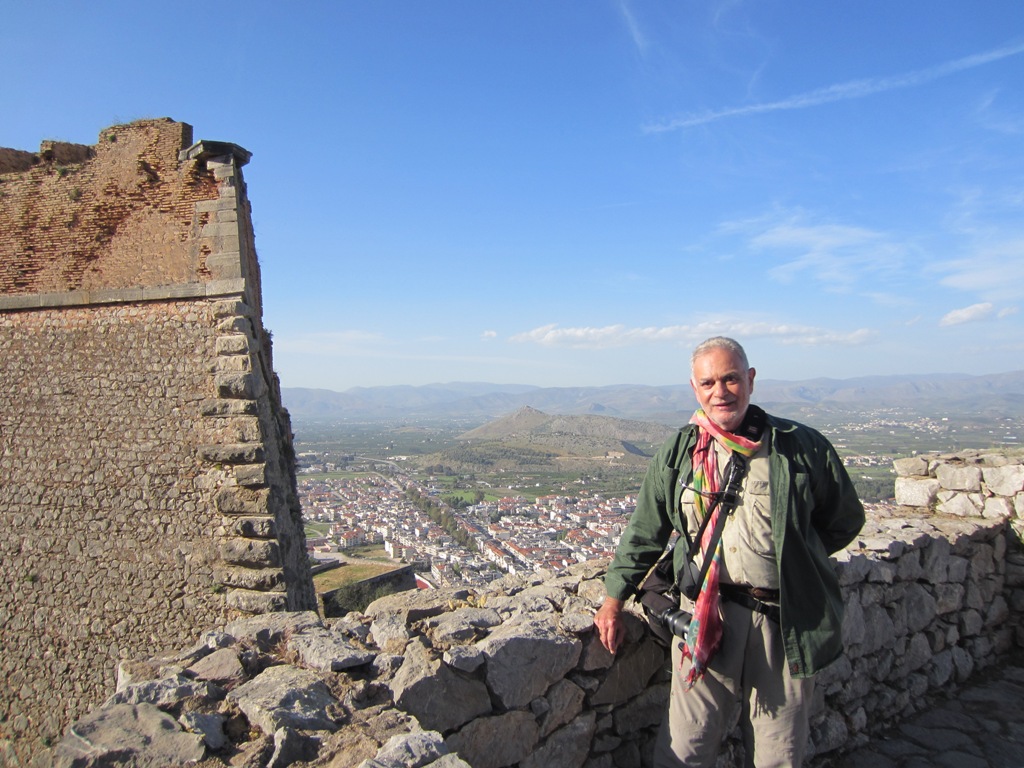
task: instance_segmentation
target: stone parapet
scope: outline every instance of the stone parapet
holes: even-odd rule
[[[1024,529],[1024,450],[969,450],[957,453],[914,457],[896,460],[894,465],[897,475],[895,486],[895,500],[898,505],[911,508],[917,513],[936,513],[960,517],[981,517],[997,520],[1009,520],[1018,532]]]
[[[655,643],[636,605],[627,603],[625,643],[613,657],[600,644],[591,621],[604,596],[605,562],[588,562],[560,572],[505,577],[486,587],[403,592],[374,601],[365,611],[322,622],[314,613],[282,613],[234,622],[202,636],[198,644],[178,654],[146,662],[152,681],[139,678],[83,721],[83,726],[108,716],[128,723],[137,713],[114,711],[125,701],[158,701],[156,692],[177,688],[189,694],[161,699],[157,706],[169,716],[168,735],[191,738],[210,764],[249,764],[261,755],[292,753],[316,764],[373,768],[384,765],[444,768],[638,767],[651,764],[654,738],[667,704],[671,676],[665,649]],[[1024,555],[1005,519],[871,513],[862,535],[835,559],[847,607],[843,630],[845,654],[818,677],[809,748],[810,765],[824,766],[898,722],[929,708],[931,696],[953,692],[977,671],[1000,662],[1016,648],[1024,599]],[[244,721],[229,724],[221,693],[195,694],[197,683],[218,681],[213,675],[230,676],[231,699]],[[733,733],[719,764],[742,765],[741,739]],[[69,737],[57,749],[58,765],[72,765],[77,742]],[[209,713],[213,725],[204,731],[194,725],[197,712]],[[242,664],[258,655],[260,665]]]

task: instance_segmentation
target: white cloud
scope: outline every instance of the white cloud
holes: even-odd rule
[[[971,292],[988,301],[1013,300],[1024,297],[1024,238],[983,246],[965,258],[953,260],[938,265],[939,270],[948,273],[940,282],[944,285]]]
[[[967,307],[950,311],[940,320],[939,325],[945,327],[971,322],[984,320],[990,317],[993,313],[994,308],[992,304],[987,302],[972,305]]]
[[[497,337],[497,332],[493,330],[486,330],[482,333],[481,338],[486,339],[492,339]]]
[[[641,55],[645,55],[649,47],[649,42],[640,27],[627,2],[619,2],[619,9],[623,17],[633,43]]]
[[[786,345],[852,345],[864,343],[875,335],[869,329],[860,329],[850,332],[840,332],[807,326],[753,322],[709,321],[692,325],[658,326],[630,328],[620,324],[601,327],[577,327],[559,328],[557,324],[549,324],[510,337],[510,341],[518,343],[531,343],[547,347],[591,349],[604,349],[665,342],[687,345],[695,344],[711,336],[724,335],[745,339],[758,338],[771,338]]]
[[[1024,53],[1024,44],[1015,44],[969,56],[924,69],[888,77],[872,78],[849,81],[824,87],[777,101],[723,109],[687,116],[647,127],[646,132],[664,132],[702,125],[726,118],[786,110],[802,109],[829,103],[866,97],[879,93],[921,85],[934,80],[1009,57]]]
[[[1020,307],[1014,306],[1010,307],[1006,307],[1000,310],[997,314],[997,319],[1003,319],[1009,317],[1018,313]]]
[[[883,284],[890,286],[890,301],[894,295],[891,287],[907,274],[905,267],[915,249],[913,245],[895,240],[887,233],[863,227],[842,224],[808,222],[809,214],[799,209],[791,212],[774,211],[760,217],[721,223],[717,229],[719,235],[746,238],[746,248],[773,265],[765,272],[771,279],[786,284],[809,277],[836,291],[847,291],[863,281],[869,281],[874,296],[881,299],[876,287]]]
[[[864,272],[892,271],[902,260],[902,248],[887,241],[881,234],[864,228],[832,224],[818,225],[801,225],[786,223],[771,228],[752,238],[749,245],[756,250],[799,251],[799,255],[769,270],[768,275],[781,282],[790,283],[804,271],[820,281],[836,287],[852,285],[858,281]]]

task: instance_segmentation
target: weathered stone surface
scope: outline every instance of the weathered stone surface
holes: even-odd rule
[[[288,605],[287,597],[283,592],[277,593],[269,593],[239,588],[231,590],[226,597],[225,602],[228,607],[249,614],[264,614],[284,611]]]
[[[123,704],[151,704],[159,708],[168,708],[186,699],[221,700],[225,693],[219,687],[204,681],[192,680],[180,674],[174,674],[168,677],[128,685],[116,692],[105,702],[104,707],[110,707]]]
[[[528,757],[534,751],[539,739],[539,730],[533,716],[529,712],[513,711],[502,715],[477,719],[446,739],[447,747],[475,768],[505,768],[516,764]]]
[[[187,731],[201,736],[205,745],[209,750],[218,751],[227,745],[228,740],[224,730],[226,719],[224,715],[198,712],[186,712],[181,715],[179,722]]]
[[[496,610],[488,608],[463,607],[449,613],[427,619],[423,622],[425,631],[435,647],[448,647],[472,642],[484,634],[487,629],[499,625],[503,620]]]
[[[965,517],[981,516],[984,506],[984,499],[980,493],[957,492],[938,504],[938,510],[941,514]]]
[[[974,492],[981,491],[982,469],[978,466],[959,466],[947,463],[942,463],[936,469],[936,477],[943,488],[952,490]]]
[[[442,614],[464,603],[473,593],[464,587],[455,589],[423,590],[411,593],[403,592],[383,597],[374,601],[365,609],[364,613],[374,619],[384,615],[401,615],[410,623]]]
[[[304,666],[327,672],[336,672],[370,663],[376,658],[377,652],[358,648],[340,634],[325,628],[313,627],[293,636],[288,641],[288,649],[296,655]]]
[[[620,651],[621,656],[608,672],[602,685],[590,700],[592,705],[613,704],[620,704],[634,697],[644,690],[651,679],[666,664],[667,652],[652,639],[648,638],[642,642]]]
[[[582,644],[578,639],[558,634],[553,621],[538,617],[515,622],[509,622],[499,627],[478,645],[487,658],[486,673],[488,686],[506,708],[524,707],[534,698],[544,693],[552,683],[563,678],[574,667],[580,656]]]
[[[206,680],[222,686],[231,685],[245,680],[245,673],[236,651],[230,648],[222,648],[201,659],[189,667],[189,671],[199,680]]]
[[[402,654],[408,642],[412,635],[409,629],[404,615],[381,613],[373,622],[370,627],[370,634],[374,642],[383,651],[394,654]]]
[[[918,633],[932,623],[935,619],[937,611],[937,603],[934,597],[922,586],[916,582],[911,582],[907,586],[902,603],[906,620],[906,630],[911,633]]]
[[[268,762],[266,768],[286,768],[298,762],[305,762],[315,760],[318,756],[320,740],[295,731],[289,727],[281,727],[273,735],[274,749]]]
[[[427,765],[437,768],[439,759],[449,754],[449,750],[441,735],[434,731],[423,731],[413,733],[393,736],[378,752],[373,759],[363,762],[359,768],[420,768]],[[461,760],[457,762],[444,763],[455,768]]]
[[[201,736],[184,732],[176,721],[151,704],[118,704],[97,711],[76,722],[54,750],[54,768],[101,768],[114,765],[130,765],[142,768],[164,768],[170,765],[185,765],[203,759],[206,750]]]
[[[878,606],[868,606],[865,610],[865,638],[860,649],[861,654],[868,655],[876,652],[884,648],[890,648],[896,641],[896,628],[891,618],[886,610]]]
[[[549,734],[557,728],[568,723],[579,715],[582,710],[585,693],[580,687],[567,679],[557,681],[552,685],[545,699],[548,706],[546,714],[540,719],[541,727],[541,736],[546,738]]]
[[[443,659],[446,664],[454,669],[469,673],[476,671],[486,661],[482,651],[477,646],[455,646],[445,651],[443,655]]]
[[[928,507],[934,502],[941,485],[937,479],[925,479],[898,477],[895,482],[895,499],[897,504],[914,507]]]
[[[249,538],[276,538],[278,529],[274,518],[269,516],[225,518],[225,523],[228,528],[228,534]]]
[[[269,490],[264,488],[251,488],[240,486],[222,488],[217,494],[216,501],[218,510],[227,515],[266,515],[269,495]]]
[[[392,681],[390,686],[396,703],[405,711],[416,717],[425,728],[445,732],[459,727],[477,717],[489,713],[492,709],[487,687],[480,681],[464,677],[431,656],[431,652],[421,643],[414,640],[407,648],[404,662]]]
[[[626,736],[640,732],[642,729],[656,727],[661,723],[667,708],[670,688],[670,683],[662,683],[649,686],[636,697],[614,711],[614,732],[621,736]]]
[[[263,648],[268,649],[289,637],[311,628],[319,628],[323,627],[320,617],[312,611],[270,613],[241,619],[228,623],[224,629],[227,634],[239,640],[245,640],[256,643]]]
[[[928,463],[923,457],[910,457],[908,458],[896,459],[893,463],[896,472],[899,477],[926,476],[928,472]]]
[[[568,724],[551,734],[536,750],[520,763],[520,768],[551,768],[556,765],[565,768],[578,768],[583,765],[588,756],[595,729],[596,713],[592,711],[580,715]]]
[[[993,519],[1008,519],[1014,517],[1014,512],[1012,500],[1008,498],[997,496],[985,498],[982,513],[983,517]]]
[[[249,590],[264,591],[280,590],[283,586],[285,581],[283,569],[271,567],[218,567],[214,569],[214,578],[217,583],[224,586]]]
[[[272,734],[283,726],[301,730],[319,730],[334,731],[338,727],[327,711],[336,701],[318,674],[288,666],[276,666],[266,670],[252,680],[231,691],[228,696],[251,721],[267,734]]]

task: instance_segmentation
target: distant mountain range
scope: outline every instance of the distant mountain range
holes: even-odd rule
[[[442,419],[462,418],[483,423],[528,407],[554,415],[592,414],[672,424],[687,420],[696,403],[688,383],[663,386],[621,385],[598,387],[543,387],[463,382],[415,386],[358,387],[342,392],[320,389],[282,388],[283,403],[295,418],[311,420]],[[780,415],[803,415],[809,411],[836,412],[896,408],[928,413],[950,410],[960,413],[1015,416],[1024,415],[1024,371],[989,375],[943,374],[864,377],[838,380],[824,378],[800,381],[757,380],[753,401]]]

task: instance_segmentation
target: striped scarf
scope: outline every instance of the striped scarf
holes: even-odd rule
[[[719,577],[722,549],[722,542],[720,537],[713,553],[707,552],[719,516],[722,512],[722,504],[716,504],[702,536],[701,549],[705,558],[710,556],[712,560],[694,607],[693,617],[689,626],[683,650],[683,659],[689,658],[692,662],[686,683],[688,688],[703,676],[712,657],[719,647],[723,632],[720,610]],[[696,492],[694,501],[698,518],[702,520],[707,513],[708,500],[721,490],[718,469],[718,462],[714,444],[715,440],[731,452],[737,452],[749,458],[759,450],[762,444],[725,431],[698,409],[689,422],[699,427],[697,441],[693,454],[693,487]]]

